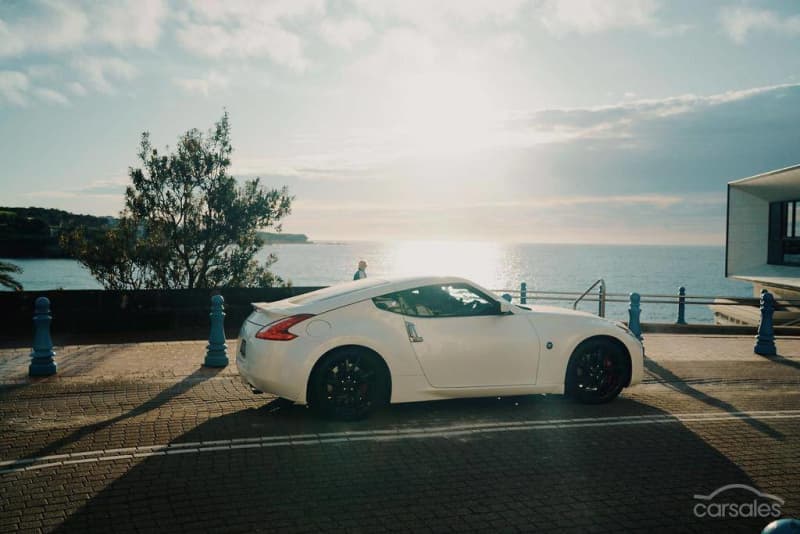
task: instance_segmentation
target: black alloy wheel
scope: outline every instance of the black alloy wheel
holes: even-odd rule
[[[590,339],[580,344],[573,353],[567,370],[566,393],[583,403],[594,404],[609,402],[618,396],[624,386],[628,371],[628,360],[623,350],[618,344],[606,339]]]
[[[388,401],[388,374],[382,361],[370,352],[355,348],[344,348],[329,354],[322,360],[313,373],[309,398],[313,407],[325,416],[342,420],[356,420],[364,418],[375,409]]]

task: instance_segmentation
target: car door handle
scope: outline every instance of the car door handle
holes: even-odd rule
[[[414,324],[406,321],[405,324],[406,328],[410,341],[415,343],[424,341],[422,337],[418,335]]]

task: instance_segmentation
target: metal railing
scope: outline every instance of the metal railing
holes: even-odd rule
[[[510,289],[492,290],[499,294],[506,294],[521,304],[531,305],[538,301],[555,302],[570,302],[575,310],[580,302],[598,302],[598,315],[604,317],[605,313],[606,303],[624,303],[630,305],[632,293],[607,293],[604,279],[598,279],[585,291],[541,291],[529,290],[526,283],[521,284],[520,289]],[[638,294],[640,304],[674,305],[676,310],[676,324],[686,324],[685,313],[686,305],[706,305],[746,306],[758,308],[761,299],[754,297],[720,296],[706,295],[686,295],[685,288],[681,287],[676,294],[663,294],[659,293],[645,294]],[[800,299],[780,299],[776,298],[774,302],[776,311],[785,311],[800,312]],[[800,324],[800,318],[786,325],[793,325]],[[600,290],[596,293],[590,292],[600,284]]]
[[[573,309],[577,309],[578,304],[586,297],[588,293],[594,289],[599,283],[598,304],[598,315],[601,317],[605,317],[606,290],[605,281],[601,278],[596,281],[573,302]]]
[[[748,311],[743,314],[744,320],[724,309],[714,309],[716,319],[722,316],[725,322],[742,325],[747,329],[757,325],[756,343],[753,350],[757,355],[776,356],[775,336],[776,326],[795,331],[800,320],[791,315],[784,316],[784,320],[788,319],[784,325],[775,325],[775,311],[784,310],[800,314],[800,299],[776,299],[767,289],[762,289],[760,298],[724,297],[701,295],[687,295],[684,286],[680,287],[677,294],[647,294],[643,295],[633,292],[627,295],[617,293],[606,294],[604,279],[599,279],[573,301],[574,310],[582,300],[592,301],[596,299],[587,297],[596,286],[601,286],[596,298],[599,304],[598,315],[605,316],[605,302],[625,302],[629,304],[627,311],[628,318],[627,327],[630,334],[643,342],[643,325],[641,321],[642,303],[659,304],[677,304],[677,314],[676,327],[661,323],[651,323],[647,326],[663,333],[664,329],[675,329],[679,332],[698,332],[698,325],[688,326],[685,317],[685,305],[749,306],[756,308],[757,314],[754,319]],[[571,296],[578,293],[561,291],[539,292],[527,292],[527,284],[523,282],[519,291],[511,290],[502,290],[504,300],[513,301],[512,293],[518,294],[520,304],[526,304],[529,297],[540,300],[572,300]],[[739,328],[738,334],[743,326],[713,325],[714,332],[718,333],[724,327],[729,334],[731,328]]]

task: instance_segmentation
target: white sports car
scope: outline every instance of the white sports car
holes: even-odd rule
[[[253,303],[254,310],[241,328],[236,360],[240,376],[256,392],[269,392],[301,404],[309,404],[325,415],[345,419],[359,419],[382,404],[464,397],[498,396],[564,392],[587,404],[612,401],[624,387],[640,382],[643,374],[643,344],[623,325],[586,313],[553,307],[513,305],[469,280],[452,277],[415,277],[398,279],[366,279],[338,285],[271,303]]]

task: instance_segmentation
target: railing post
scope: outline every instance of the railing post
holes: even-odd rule
[[[678,315],[676,323],[682,325],[687,324],[685,320],[685,300],[686,290],[684,286],[679,287],[678,310]]]
[[[35,311],[33,319],[34,325],[34,334],[33,349],[31,353],[31,362],[29,366],[29,376],[35,377],[48,376],[55,374],[57,371],[57,365],[53,358],[55,354],[50,333],[50,327],[52,319],[50,312],[50,302],[48,298],[44,297],[38,297],[35,302]]]
[[[211,298],[211,307],[210,318],[211,326],[207,351],[203,365],[210,367],[224,367],[228,365],[227,348],[225,341],[224,324],[224,298],[220,295],[213,295]]]
[[[761,289],[760,310],[761,315],[754,350],[756,354],[768,356],[773,356],[777,354],[773,324],[773,315],[775,307],[775,303],[773,295],[765,289]]]
[[[527,304],[527,286],[526,282],[522,282],[520,286],[520,304],[524,304],[523,305]]]
[[[629,318],[628,327],[639,340],[643,339],[641,330],[640,317],[641,312],[640,303],[641,298],[639,294],[634,292],[630,294]]]
[[[605,283],[603,282],[599,286],[598,305],[598,315],[601,317],[605,317],[606,293]]]

